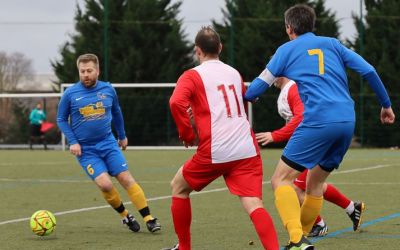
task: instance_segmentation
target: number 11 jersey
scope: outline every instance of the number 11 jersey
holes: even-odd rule
[[[197,133],[199,140],[198,148],[193,160],[206,164],[213,163],[223,163],[253,157],[259,154],[259,150],[246,115],[243,99],[243,95],[245,91],[243,81],[238,71],[226,64],[218,60],[209,60],[196,67],[183,73],[178,80],[177,85],[170,100],[171,111],[178,128],[180,139],[186,142],[192,142],[195,137],[195,133]],[[194,127],[192,127],[187,110],[191,106],[194,118]]]

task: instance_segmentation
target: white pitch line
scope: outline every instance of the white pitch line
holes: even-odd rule
[[[349,173],[358,172],[376,169],[393,166],[397,166],[400,164],[387,164],[385,165],[378,165],[369,167],[365,167],[356,169],[341,171],[334,172],[331,174],[342,174]],[[54,213],[54,215],[62,215],[83,212],[111,207],[108,205],[104,205],[102,206],[91,207],[85,208],[77,209]],[[225,187],[223,188],[219,188],[197,192],[192,193],[191,195],[198,195],[216,192],[225,191],[229,188]],[[30,220],[30,217],[26,217],[24,218],[16,219],[4,221],[0,222],[0,225],[4,225],[9,224]],[[169,195],[166,195],[168,196],[161,196],[147,199],[149,200],[147,201],[153,201],[169,199],[173,196]],[[262,185],[270,183],[270,181],[264,181]],[[126,202],[123,204],[131,204],[131,202]]]
[[[376,182],[364,183],[360,182],[356,183],[352,182],[351,183],[345,182],[328,182],[329,184],[340,185],[381,185],[379,186],[386,185],[400,185],[400,182],[383,182],[385,183],[380,182]]]
[[[43,183],[93,183],[93,181],[91,180],[78,180],[58,179],[28,179],[4,178],[0,178],[0,182],[24,182]],[[171,182],[169,181],[139,181],[139,183],[159,184],[167,184]],[[113,183],[118,183],[117,181],[113,181]],[[216,182],[212,182],[214,183],[218,183],[218,181]],[[219,182],[222,183],[222,182],[223,181]]]
[[[0,182],[28,182],[47,183],[91,183],[94,181],[88,180],[76,180],[58,179],[18,179],[4,178],[0,178]]]
[[[73,164],[73,162],[67,161],[54,161],[52,162],[18,162],[8,163],[6,162],[0,163],[0,166],[13,166],[30,165],[50,165],[69,164]]]
[[[332,175],[341,174],[357,172],[369,170],[382,168],[387,167],[393,166],[397,166],[400,164],[386,164],[382,165],[378,165],[369,167],[358,168],[356,169],[346,170],[340,171],[340,170],[333,172]]]

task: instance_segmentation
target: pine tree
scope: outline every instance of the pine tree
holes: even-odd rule
[[[369,63],[375,67],[385,86],[391,96],[392,106],[396,112],[395,107],[399,106],[398,95],[400,88],[400,81],[398,77],[397,71],[400,66],[400,31],[398,27],[400,26],[400,18],[399,14],[400,8],[400,1],[396,0],[364,0],[367,12],[365,16],[365,22],[361,27],[359,16],[354,17],[355,24],[359,35],[353,43],[349,42],[354,50],[365,58]],[[364,144],[370,146],[397,146],[400,138],[396,130],[395,126],[383,127],[379,120],[380,105],[372,90],[366,81],[363,82],[363,86],[360,86],[360,77],[356,74],[352,73],[350,76],[350,85],[352,93],[357,102],[357,107],[358,125],[356,131],[357,136],[362,136]],[[360,45],[361,39],[363,39],[362,47]],[[362,92],[362,98],[359,97]]]
[[[75,82],[79,80],[76,64],[76,60],[79,55],[85,53],[93,53],[99,56],[100,64],[100,80],[105,80],[115,83],[156,82],[175,82],[181,73],[193,65],[192,52],[192,45],[187,41],[182,29],[182,22],[177,17],[181,3],[168,0],[85,0],[84,10],[78,6],[75,18],[75,25],[76,33],[71,36],[71,41],[65,43],[60,49],[61,59],[52,63],[55,73],[61,82]],[[117,89],[122,110],[124,114],[127,136],[138,145],[153,145],[177,137],[172,122],[169,112],[168,99],[173,89],[158,90],[150,89]],[[108,27],[107,32],[108,39],[104,42],[105,35],[103,27]],[[108,57],[103,53],[108,49]],[[108,12],[108,23],[105,17]],[[108,64],[107,71],[104,64]],[[144,117],[143,110],[147,111]]]

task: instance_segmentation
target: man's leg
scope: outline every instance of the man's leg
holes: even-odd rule
[[[113,185],[109,176],[107,173],[103,173],[98,176],[94,180],[96,184],[102,192],[103,196],[109,205],[110,204],[123,218],[128,215],[128,211],[124,206],[122,202],[119,194],[117,190]]]
[[[178,237],[179,243],[179,250],[191,250],[191,240],[190,227],[192,218],[190,198],[189,195],[193,191],[188,184],[184,178],[182,173],[183,167],[181,167],[176,174],[171,183],[172,191],[172,199],[171,210],[175,231]]]
[[[308,234],[311,230],[313,226],[315,221],[321,210],[323,202],[323,195],[324,191],[323,188],[326,178],[329,176],[330,172],[325,171],[318,165],[312,169],[308,172],[307,179],[307,185],[305,198],[303,203],[301,207],[301,221],[303,228],[304,234]]]
[[[30,150],[33,150],[33,144],[34,136],[30,136],[29,143]]]
[[[125,207],[116,188],[113,185],[110,176],[104,172],[95,178],[95,182],[102,192],[103,196],[107,202],[109,204],[118,212],[123,219],[122,222],[128,226],[131,231],[137,232],[140,230],[140,226],[133,216],[129,214],[128,210]]]
[[[143,218],[146,223],[147,227],[150,232],[155,232],[161,229],[161,225],[157,223],[157,219],[152,216],[150,212],[144,192],[138,183],[134,179],[128,170],[126,170],[116,175],[116,178],[119,182],[124,188],[126,190],[131,201],[135,206]]]
[[[261,242],[265,249],[272,250],[279,250],[279,244],[276,231],[271,217],[268,212],[264,209],[263,205],[262,200],[257,197],[240,197],[240,200],[245,210],[249,215],[252,221]]]
[[[42,141],[44,148],[44,150],[47,150],[47,143],[46,139],[44,135],[41,135],[40,138],[41,142]]]
[[[271,183],[274,191],[275,197],[275,205],[278,211],[284,226],[287,230],[290,238],[290,242],[295,243],[300,242],[303,236],[303,232],[301,223],[300,218],[300,206],[298,198],[296,193],[293,187],[293,182],[300,172],[290,167],[281,159],[279,162],[271,179]]]

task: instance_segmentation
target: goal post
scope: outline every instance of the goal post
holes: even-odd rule
[[[176,84],[177,83],[111,83],[118,93],[119,99],[125,122],[125,129],[128,135],[132,135],[131,130],[134,130],[138,126],[130,121],[136,117],[130,117],[130,114],[136,114],[133,116],[144,117],[148,114],[147,119],[142,120],[144,123],[142,127],[144,134],[148,129],[150,122],[148,121],[155,117],[151,117],[152,110],[156,109],[163,110],[158,107],[151,106],[156,103],[158,105],[163,105],[167,114],[159,114],[160,116],[165,115],[165,123],[167,124],[166,133],[170,134],[174,134],[173,139],[169,138],[170,136],[166,135],[168,139],[164,142],[157,141],[157,145],[139,145],[128,146],[128,150],[132,149],[143,150],[168,150],[185,149],[178,140],[178,137],[175,126],[173,123],[172,117],[169,112],[169,106],[168,101]],[[128,101],[126,105],[127,94],[120,91],[129,89],[137,90],[149,90],[150,95],[154,95],[163,100],[159,101],[153,100],[151,96],[142,98],[148,101],[148,109],[146,105],[142,105],[143,110],[132,112],[132,106],[136,105],[134,100]],[[252,112],[252,104],[248,103],[248,114],[250,123],[252,124],[253,115]],[[70,83],[62,83],[60,90],[61,95],[64,93],[65,89],[73,85]],[[62,149],[65,150],[67,145],[66,142],[65,137],[62,133]],[[131,144],[135,144],[135,136],[132,136],[129,142]],[[163,91],[160,93],[157,92],[161,89],[169,90],[167,92]],[[163,122],[157,124],[160,126],[164,126]],[[150,129],[158,130],[156,126]],[[176,143],[170,143],[169,140],[172,140]],[[162,97],[159,95],[165,95]],[[133,124],[133,127],[129,126]],[[151,138],[147,139],[151,141]]]
[[[175,83],[113,83],[112,85],[117,92],[124,119],[125,130],[129,139],[129,144],[128,149],[147,150],[168,150],[185,149],[179,140],[177,131],[169,107],[169,99],[176,85]],[[0,149],[25,149],[29,148],[29,113],[36,105],[39,102],[43,103],[43,107],[47,115],[47,120],[56,124],[56,115],[60,98],[64,93],[67,88],[73,85],[73,83],[62,83],[58,93],[0,93],[0,127]],[[54,129],[46,135],[49,148],[67,150],[67,142],[65,136],[58,129]],[[252,105],[249,102],[248,109],[248,117],[251,124],[253,119]],[[34,148],[40,147],[40,143],[35,143]],[[20,138],[15,138],[16,134]],[[14,106],[18,106],[17,110]]]

